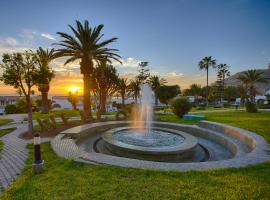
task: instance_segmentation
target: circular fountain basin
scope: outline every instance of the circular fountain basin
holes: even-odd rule
[[[143,159],[157,161],[165,161],[180,160],[189,158],[193,156],[194,150],[198,144],[197,139],[193,136],[180,131],[166,128],[156,127],[147,134],[141,131],[139,127],[132,128],[128,127],[122,127],[120,128],[110,129],[103,134],[102,138],[105,143],[105,148],[110,152],[115,155],[139,159]]]

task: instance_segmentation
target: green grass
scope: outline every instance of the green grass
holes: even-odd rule
[[[10,133],[16,129],[17,128],[6,128],[8,129],[4,129],[0,130],[0,137],[1,137],[9,133]]]
[[[269,199],[270,193],[270,162],[255,165],[243,168],[231,168],[219,170],[179,172],[168,172],[151,170],[131,169],[101,165],[96,166],[80,164],[71,160],[67,160],[57,157],[51,148],[49,143],[42,144],[42,153],[46,168],[42,174],[33,174],[31,170],[33,154],[33,149],[31,145],[30,150],[30,156],[27,162],[27,166],[20,177],[15,181],[7,192],[3,195],[2,199],[7,200],[26,199],[33,200],[38,198],[46,200],[57,199],[144,199],[238,199]],[[258,133],[262,135],[267,139],[270,133],[270,113],[261,113],[251,114],[243,112],[225,112],[223,113],[209,113],[205,114],[209,120],[226,123],[232,125],[236,125]],[[178,119],[172,114],[167,116],[158,116],[160,119],[180,123],[187,122]]]
[[[196,121],[186,120],[184,120],[179,118],[175,115],[156,115],[156,120],[167,122],[177,123],[186,124],[196,124]]]
[[[42,119],[49,118],[50,115],[54,115],[56,117],[60,117],[63,112],[67,118],[68,117],[80,116],[79,111],[75,110],[70,110],[66,109],[64,110],[55,110],[51,111],[48,113],[34,112],[33,115],[33,119],[39,119],[37,118]]]
[[[5,125],[12,122],[14,120],[10,119],[0,119],[0,126]]]
[[[4,144],[4,143],[1,139],[0,141],[0,160],[1,158],[1,152],[3,148]]]
[[[206,116],[207,120],[212,121],[218,122],[234,126],[241,127],[250,131],[252,131],[261,135],[270,143],[270,112],[246,113],[248,112],[242,111],[233,111],[231,112],[225,112],[219,113],[221,112],[213,113],[200,113],[205,116]]]

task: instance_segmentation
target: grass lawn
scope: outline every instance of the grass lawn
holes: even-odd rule
[[[270,193],[270,162],[255,165],[243,168],[231,168],[218,170],[179,172],[168,172],[151,170],[131,169],[101,165],[97,166],[86,165],[57,157],[50,147],[50,143],[42,144],[42,152],[46,167],[45,171],[41,174],[33,174],[31,171],[33,155],[33,149],[31,145],[31,155],[28,160],[27,166],[18,180],[16,180],[8,191],[4,193],[2,199],[30,199],[63,199],[163,199],[257,199],[269,199]],[[239,126],[257,132],[267,138],[268,138],[270,123],[266,123],[270,118],[270,113],[262,113],[252,114],[237,112],[231,112],[229,113],[207,113],[208,120],[211,120]],[[171,114],[170,116],[159,116],[160,119],[175,122],[187,123],[178,119]]]
[[[5,125],[13,121],[12,119],[0,119],[0,126]]]
[[[1,137],[15,130],[17,128],[6,128],[8,129],[4,129],[0,130],[0,137]]]
[[[64,113],[66,117],[70,117],[79,116],[79,111],[75,110],[70,110],[67,109],[63,110],[53,110],[48,113],[45,114],[40,112],[34,112],[33,115],[33,119],[38,119],[38,118],[40,119],[49,118],[50,115],[54,115],[56,117],[60,117],[61,114]]]

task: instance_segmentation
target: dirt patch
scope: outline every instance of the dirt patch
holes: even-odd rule
[[[36,135],[34,134],[39,133],[41,138],[53,137],[60,133],[61,132],[65,130],[76,126],[84,124],[81,122],[71,122],[67,125],[61,125],[56,128],[57,129],[53,129],[46,131],[34,131],[32,135],[29,135],[28,132],[26,132],[22,133],[19,137],[26,140],[33,139],[33,135]]]

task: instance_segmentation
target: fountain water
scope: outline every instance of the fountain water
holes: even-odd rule
[[[142,84],[141,87],[141,100],[139,108],[137,112],[139,116],[138,118],[135,118],[135,122],[136,121],[140,123],[139,127],[141,127],[143,132],[145,132],[145,135],[149,135],[151,130],[151,126],[153,118],[153,107],[152,107],[154,100],[153,96],[153,92],[149,84]],[[135,125],[138,127],[138,124]]]

